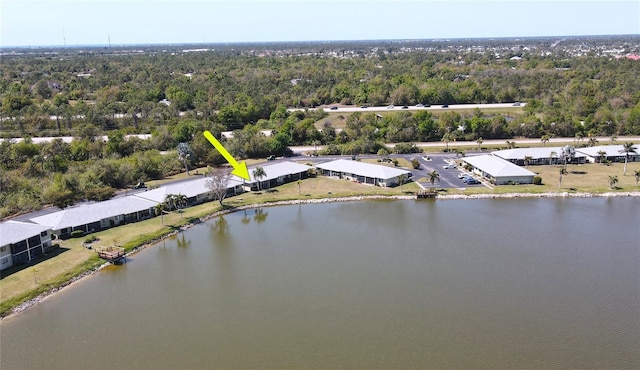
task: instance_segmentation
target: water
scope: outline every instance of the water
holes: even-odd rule
[[[13,369],[355,368],[538,369],[640,369],[640,198],[597,198],[434,201],[377,201],[279,207],[241,212],[209,221],[132,257],[126,265],[111,267],[0,323],[0,368]]]

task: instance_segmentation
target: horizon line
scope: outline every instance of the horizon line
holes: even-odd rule
[[[70,49],[82,47],[106,47],[110,48],[117,47],[154,46],[204,45],[265,44],[302,43],[315,43],[366,42],[377,42],[384,41],[388,42],[433,41],[468,40],[520,39],[537,39],[560,38],[591,38],[614,37],[640,37],[640,34],[594,34],[592,35],[574,35],[520,36],[499,36],[477,37],[450,37],[428,38],[406,38],[384,39],[351,39],[329,40],[293,40],[271,41],[241,41],[197,42],[172,42],[126,43],[118,44],[108,43],[104,44],[48,45],[20,45],[8,46],[0,45],[0,49],[43,49],[47,48],[62,49]]]

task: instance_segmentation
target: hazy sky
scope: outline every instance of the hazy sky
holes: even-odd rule
[[[69,1],[0,0],[0,46],[78,45],[97,44],[125,44],[225,42],[347,40],[461,38],[633,34],[640,34],[640,0],[610,1],[544,1],[528,0],[491,1],[469,0],[430,1],[348,0],[339,1],[323,0],[300,0],[294,1],[252,0],[218,1],[214,0],[186,1],[142,0],[137,1],[95,0]]]

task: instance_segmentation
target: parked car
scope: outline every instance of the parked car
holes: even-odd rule
[[[271,155],[267,157],[267,161],[272,161],[276,159],[276,156],[275,155]]]
[[[389,105],[385,108],[390,109],[394,109],[394,105]]]
[[[446,108],[450,107],[446,104],[441,106],[443,107],[441,108]]]
[[[333,106],[329,109],[332,110],[336,110],[339,108],[337,106]]]
[[[458,178],[462,180],[464,180],[467,176],[466,174],[461,172],[461,173],[458,174]]]
[[[476,184],[480,184],[480,181],[472,177],[466,177],[464,180],[465,183],[469,185]]]
[[[420,108],[424,107],[424,105],[420,103],[418,104],[416,104],[417,109],[418,108]]]
[[[368,108],[370,106],[366,105],[362,105],[361,108],[364,109]]]
[[[448,165],[444,165],[443,168],[444,169],[454,169],[457,167],[454,165],[446,164]]]
[[[402,109],[407,109],[410,107],[406,106],[402,106],[401,110]]]
[[[144,182],[140,182],[136,184],[133,188],[134,189],[142,189],[147,188],[147,187]]]
[[[513,106],[519,106],[522,104],[519,102],[515,102],[514,101]]]

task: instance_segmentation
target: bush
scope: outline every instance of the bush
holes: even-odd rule
[[[534,176],[533,180],[533,184],[536,185],[542,185],[542,178],[539,176]]]
[[[414,158],[411,161],[411,162],[413,169],[418,169],[420,168],[420,164],[418,160]]]
[[[70,237],[73,238],[78,238],[83,236],[84,235],[84,231],[80,230],[75,230],[71,232]]]
[[[98,240],[96,236],[95,235],[91,235],[83,241],[85,242],[83,243],[91,243],[97,240]]]

